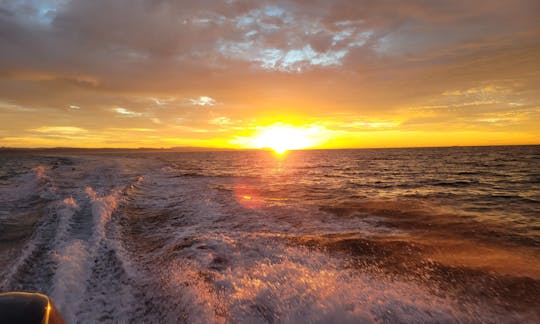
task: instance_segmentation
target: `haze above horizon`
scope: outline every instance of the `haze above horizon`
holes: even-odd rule
[[[0,147],[156,148],[184,146],[222,148],[273,148],[276,152],[308,148],[354,148],[540,144],[540,102],[540,3],[534,0],[413,2],[344,0],[303,2],[297,1],[150,1],[19,0],[0,3]]]

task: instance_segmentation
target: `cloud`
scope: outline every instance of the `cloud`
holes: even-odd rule
[[[446,91],[441,94],[444,96],[466,96],[477,95],[475,96],[482,95],[492,95],[498,93],[507,93],[511,92],[511,89],[504,87],[497,86],[491,85],[479,87],[473,87],[468,89],[458,90]]]
[[[36,129],[31,129],[31,131],[39,133],[51,134],[66,135],[74,135],[84,133],[88,132],[87,131],[87,130],[83,128],[71,126],[42,126],[44,127],[34,128]]]
[[[22,105],[13,104],[8,102],[4,102],[0,101],[0,110],[4,110],[19,111],[24,112],[24,111],[28,112],[29,111],[33,111],[34,109],[26,107],[20,106]]]
[[[232,122],[229,118],[221,116],[222,117],[217,117],[210,120],[209,123],[214,125],[218,125],[222,126],[231,124]]]
[[[334,50],[330,50],[323,52],[317,52],[309,44],[301,48],[295,48],[284,50],[276,48],[267,48],[251,41],[241,42],[222,43],[218,50],[227,57],[236,59],[240,58],[257,64],[261,68],[267,70],[275,70],[285,72],[299,72],[312,66],[319,66],[323,67],[341,65],[343,59],[348,52],[348,49]]]
[[[258,67],[265,70],[287,72],[300,72],[307,69],[342,65],[344,57],[349,53],[350,49],[365,45],[373,32],[364,26],[348,21],[348,23],[339,22],[327,27],[321,19],[315,19],[302,13],[299,8],[288,8],[289,10],[274,6],[267,6],[260,8],[254,9],[244,15],[235,18],[236,30],[241,37],[234,39],[227,39],[223,38],[218,41],[218,50],[224,57],[234,60],[239,59],[254,63]]]
[[[143,128],[118,128],[114,127],[116,128],[110,128],[106,129],[107,131],[118,132],[153,132],[157,131],[155,129]]]
[[[131,111],[127,109],[120,107],[116,107],[112,109],[119,114],[128,117],[138,117],[143,115],[142,113]]]
[[[399,58],[408,58],[446,55],[453,50],[463,53],[494,44],[517,44],[520,38],[529,43],[534,41],[538,24],[534,11],[540,6],[533,0],[501,1],[496,4],[485,2],[454,1],[450,3],[411,1],[405,2],[340,0],[329,2],[282,1],[274,5],[268,5],[262,1],[199,2],[195,4],[191,1],[139,1],[73,0],[23,1],[1,3],[0,26],[6,36],[0,47],[0,72],[41,74],[56,78],[65,78],[94,87],[133,87],[140,84],[164,87],[171,81],[201,79],[207,76],[208,69],[241,69],[247,72],[253,68],[264,71],[285,73],[341,67],[347,69],[366,62],[377,63],[381,54]]]
[[[273,2],[254,0],[215,1],[129,0],[18,0],[0,2],[0,131],[14,139],[27,131],[64,121],[83,127],[93,134],[111,128],[146,128],[152,125],[172,139],[180,136],[173,127],[180,118],[199,131],[182,133],[186,141],[204,138],[201,134],[212,134],[211,127],[233,131],[233,127],[222,127],[227,121],[210,113],[215,106],[238,128],[260,121],[294,118],[316,123],[333,120],[344,125],[355,123],[349,116],[358,116],[356,127],[374,130],[406,127],[432,127],[469,120],[470,127],[490,127],[498,117],[479,115],[486,113],[510,113],[540,105],[538,65],[540,30],[540,3],[536,0],[466,1],[422,1],[356,0],[310,1],[286,0]],[[524,126],[524,131],[539,133],[531,122]],[[125,138],[134,141],[144,140],[144,131],[135,138]],[[377,124],[398,120],[400,126]],[[533,113],[528,120],[539,118]],[[422,123],[406,123],[419,119]]]
[[[368,128],[376,129],[385,128],[393,128],[399,126],[399,122],[389,121],[376,121],[378,122],[370,121],[355,121],[357,122],[347,123],[342,125],[342,127],[351,128],[359,128],[363,129]]]
[[[157,98],[151,97],[153,98],[149,98],[152,102],[159,106],[164,106],[169,104],[175,101],[177,99],[175,98]]]
[[[189,98],[189,102],[193,105],[200,106],[213,106],[216,104],[216,100],[210,97],[206,96],[199,96],[201,97],[190,99]]]

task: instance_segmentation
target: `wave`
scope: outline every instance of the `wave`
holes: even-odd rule
[[[271,242],[275,249],[258,247],[255,251],[231,255],[214,255],[210,265],[200,258],[184,263],[173,263],[167,277],[168,282],[177,289],[186,307],[188,321],[219,322],[224,320],[243,323],[256,322],[295,322],[305,323],[337,321],[347,323],[388,321],[393,322],[424,321],[456,321],[463,315],[452,301],[437,297],[419,286],[401,282],[382,280],[365,273],[360,273],[342,267],[339,260],[329,259],[327,255],[295,247],[288,247],[277,244],[280,249],[276,251],[276,242]],[[267,253],[269,257],[253,260],[254,255]],[[224,262],[218,260],[227,260],[225,266],[215,267],[216,260],[219,264]],[[250,246],[257,246],[263,242],[250,241]],[[220,251],[211,249],[212,254]],[[208,313],[209,308],[215,311]]]
[[[540,296],[539,249],[540,237],[534,235],[534,204],[484,195],[481,178],[477,184],[463,185],[460,177],[432,180],[443,185],[426,185],[416,172],[401,174],[387,165],[388,158],[380,157],[376,165],[367,163],[360,176],[326,177],[333,169],[301,168],[285,171],[264,161],[244,162],[242,154],[230,154],[208,161],[175,155],[164,161],[151,154],[136,156],[94,156],[74,157],[55,165],[33,161],[26,172],[2,181],[0,201],[14,201],[19,207],[4,210],[0,217],[16,221],[25,232],[9,250],[18,252],[8,266],[0,288],[42,291],[50,295],[69,322],[322,322],[335,321],[346,322],[536,322],[540,315],[535,305]],[[317,162],[320,152],[299,152]],[[9,260],[6,245],[1,245],[1,260]],[[383,174],[375,174],[371,168],[385,167]],[[420,179],[402,181],[408,174]],[[410,163],[412,154],[398,163]],[[31,226],[23,226],[23,220],[33,220]],[[500,193],[513,195],[510,189]],[[347,151],[354,158],[356,151]]]
[[[333,205],[319,206],[320,210],[342,218],[365,218],[371,216],[379,217],[372,223],[382,226],[403,230],[416,234],[421,233],[444,237],[452,237],[456,239],[465,239],[474,240],[486,243],[531,248],[540,247],[540,238],[531,232],[532,228],[522,229],[513,223],[509,228],[508,223],[502,221],[496,222],[486,217],[480,217],[477,213],[447,206],[435,205],[428,200],[410,199],[393,200],[389,199],[378,200],[364,199],[351,202]],[[510,218],[508,222],[517,223],[520,219]]]

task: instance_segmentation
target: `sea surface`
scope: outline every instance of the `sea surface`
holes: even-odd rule
[[[433,322],[540,323],[540,146],[478,147],[293,151],[281,156],[265,151],[175,153],[171,152],[115,154],[0,154],[0,291],[37,291],[48,294],[69,323],[114,322],[179,323],[429,323]]]

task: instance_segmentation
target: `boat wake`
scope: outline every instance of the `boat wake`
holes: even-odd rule
[[[1,271],[0,290],[39,291],[49,295],[68,322],[191,322],[210,323],[293,322],[298,323],[331,322],[349,323],[366,322],[536,322],[540,317],[535,305],[540,295],[538,239],[517,229],[509,229],[496,222],[484,223],[473,213],[418,202],[413,199],[344,199],[341,195],[332,203],[325,197],[314,199],[322,189],[312,187],[300,189],[290,186],[288,193],[277,187],[265,188],[258,178],[215,174],[195,175],[179,163],[151,155],[134,157],[112,156],[105,160],[98,156],[29,159],[26,171],[3,177],[1,181],[0,240],[0,260],[6,265]]]

